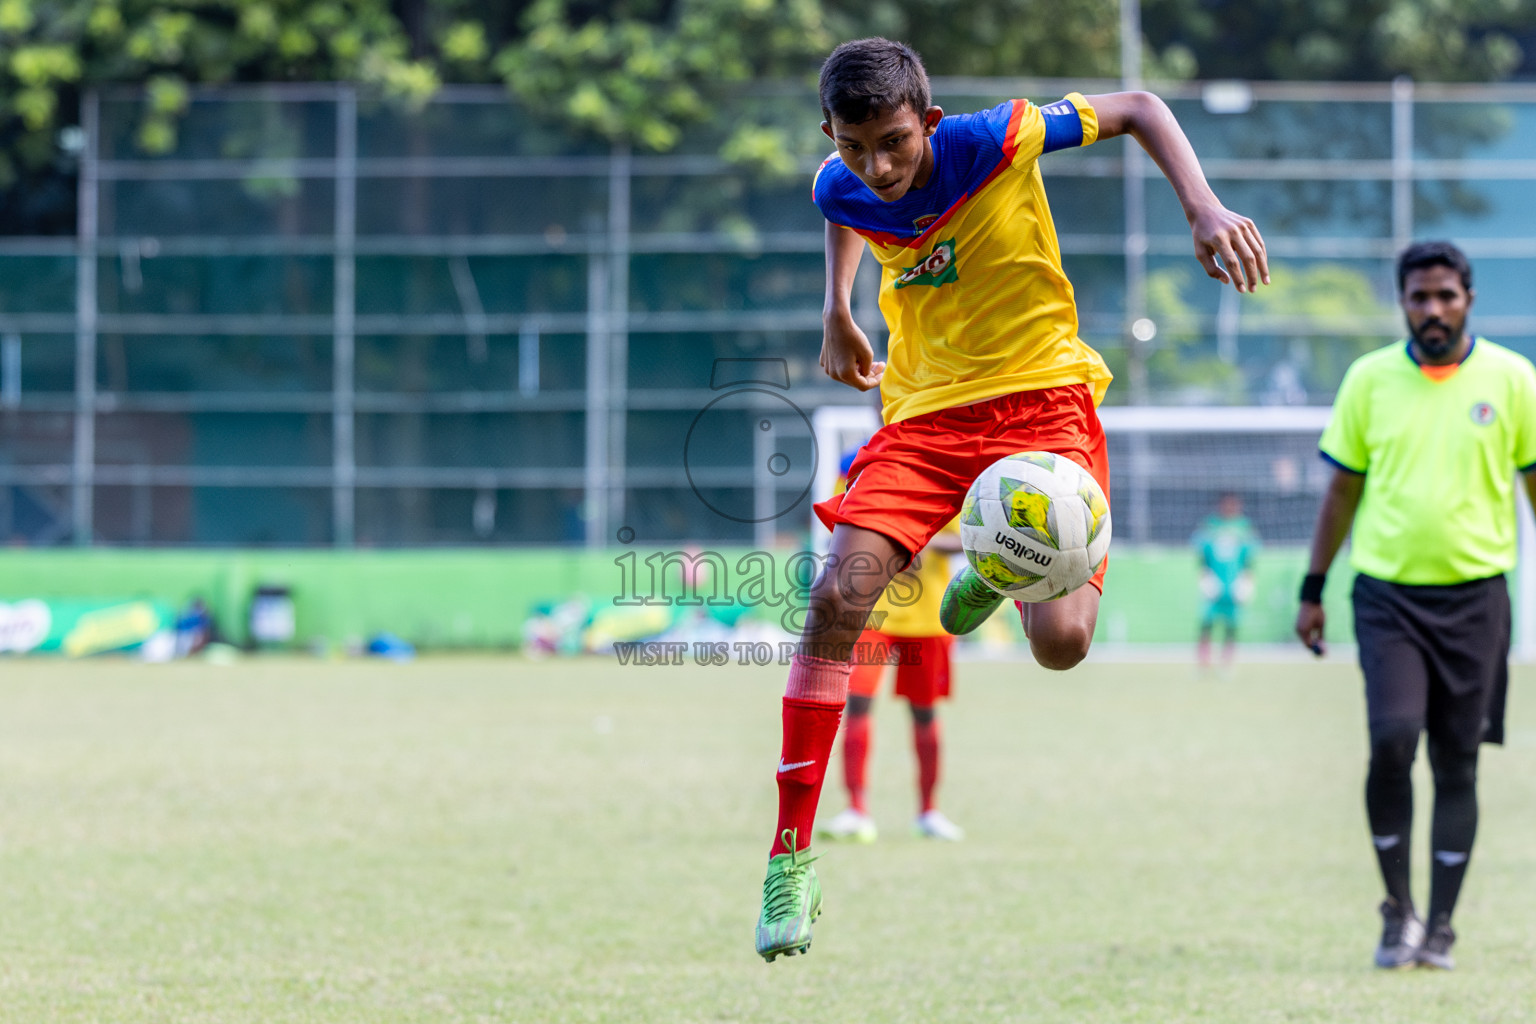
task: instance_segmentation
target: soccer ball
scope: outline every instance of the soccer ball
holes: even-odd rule
[[[1095,478],[1070,458],[1046,452],[1020,452],[996,461],[978,476],[965,496],[960,515],[961,542],[969,563],[989,586],[1010,599],[1033,603],[1057,600],[1088,582],[1105,561],[1111,538],[1111,518],[1107,501]]]

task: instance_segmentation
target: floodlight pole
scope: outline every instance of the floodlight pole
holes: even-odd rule
[[[610,543],[608,532],[626,526],[628,492],[627,475],[627,418],[631,240],[632,218],[631,190],[633,174],[632,154],[627,142],[613,146],[610,159],[607,255],[608,263],[608,343],[610,351],[607,466],[602,497],[608,529],[603,531],[602,543]]]
[[[1146,255],[1148,246],[1145,201],[1145,155],[1140,146],[1129,139],[1124,141],[1123,180],[1124,218],[1123,254],[1125,269],[1125,309],[1122,334],[1127,350],[1127,383],[1131,405],[1144,405],[1148,402],[1147,349],[1152,340],[1138,338],[1136,324],[1146,316]],[[1127,539],[1141,543],[1150,539],[1151,461],[1150,441],[1144,433],[1131,434]],[[1120,0],[1121,84],[1125,92],[1142,89],[1140,0]]]
[[[98,314],[97,263],[98,222],[99,94],[87,91],[81,98],[80,116],[84,143],[79,163],[77,229],[75,341],[75,396],[72,479],[73,543],[82,546],[93,544],[94,502],[96,375]]]
[[[1131,139],[1124,142],[1123,181],[1124,212],[1125,310],[1123,336],[1128,347],[1128,383],[1132,405],[1147,402],[1146,343],[1136,337],[1132,326],[1145,316],[1145,292],[1147,237],[1145,202],[1145,153]],[[1126,92],[1142,89],[1140,0],[1120,0],[1121,86]]]
[[[1414,115],[1414,82],[1409,76],[1399,76],[1393,80],[1391,90],[1392,140],[1392,225],[1394,257],[1411,243],[1414,230],[1413,185]]]
[[[332,478],[333,544],[344,549],[355,544],[356,500],[355,381],[356,285],[357,94],[351,87],[338,87],[336,105],[333,334],[333,461]]]
[[[589,251],[587,259],[586,362],[585,372],[584,465],[582,512],[586,547],[597,548],[607,542],[609,508],[607,495],[610,439],[609,411],[610,365],[611,344],[609,326],[611,314],[609,279],[613,262],[601,253]]]

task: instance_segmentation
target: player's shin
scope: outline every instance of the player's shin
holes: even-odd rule
[[[856,713],[850,708],[844,726],[844,746],[843,750],[845,781],[851,808],[862,813],[867,812],[866,797],[866,773],[870,739],[870,717],[867,711]]]
[[[1431,866],[1431,891],[1428,921],[1433,926],[1443,920],[1448,923],[1456,904],[1469,861],[1478,822],[1478,806],[1476,787],[1477,750],[1465,751],[1448,750],[1431,740],[1430,752],[1435,784],[1435,799],[1431,828],[1432,861]]]
[[[779,810],[770,857],[791,851],[785,842],[785,835],[794,835],[801,850],[809,845],[815,813],[848,690],[850,664],[801,654],[794,657],[783,703],[783,740],[777,772]]]
[[[913,740],[918,770],[918,786],[921,815],[934,809],[936,791],[939,779],[941,731],[939,722],[931,706],[921,709],[913,707]]]
[[[1381,730],[1373,739],[1366,788],[1366,805],[1373,843],[1387,894],[1405,908],[1413,908],[1410,886],[1410,843],[1413,812],[1413,796],[1411,770],[1418,740],[1418,729],[1414,727]]]

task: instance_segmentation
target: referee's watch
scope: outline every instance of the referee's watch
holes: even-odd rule
[[[1312,573],[1305,575],[1300,589],[1299,600],[1303,603],[1321,604],[1326,575],[1322,573]]]

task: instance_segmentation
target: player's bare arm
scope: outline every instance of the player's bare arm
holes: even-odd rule
[[[1322,501],[1313,536],[1308,575],[1325,575],[1349,532],[1359,505],[1365,481],[1365,475],[1337,468]],[[1326,619],[1322,604],[1303,600],[1298,611],[1295,630],[1303,644],[1318,653],[1325,652],[1324,631]],[[1526,485],[1532,486],[1528,476]]]
[[[854,319],[851,308],[851,292],[864,247],[863,239],[850,229],[828,222],[825,227],[825,251],[827,270],[826,294],[823,313],[824,337],[819,361],[824,372],[833,379],[862,391],[878,388],[886,363],[875,361],[872,345]]]
[[[1154,160],[1176,192],[1190,225],[1197,257],[1210,277],[1235,286],[1238,291],[1253,292],[1259,282],[1270,283],[1265,244],[1252,220],[1226,209],[1211,190],[1193,149],[1167,105],[1155,95],[1144,92],[1124,92],[1086,97],[1098,116],[1098,139],[1130,134]]]

